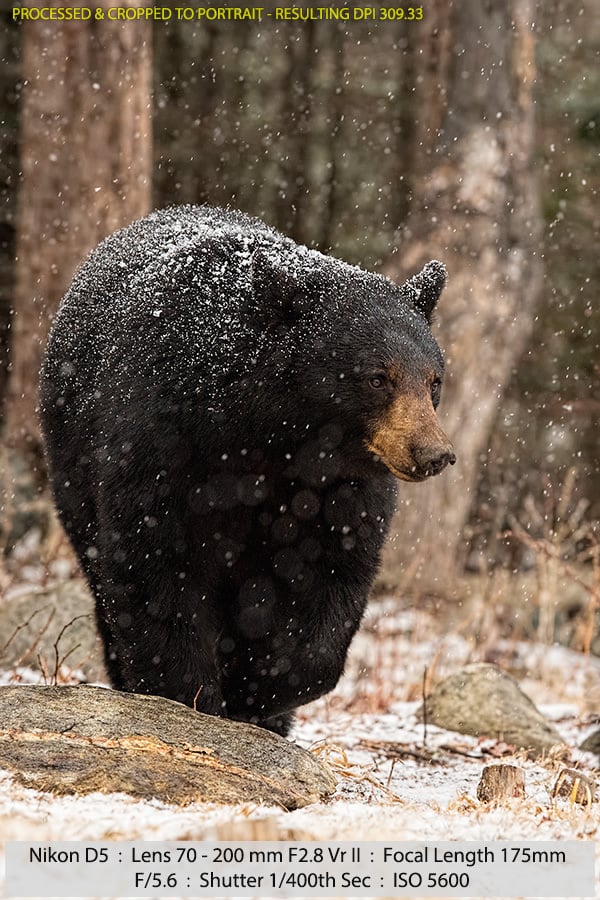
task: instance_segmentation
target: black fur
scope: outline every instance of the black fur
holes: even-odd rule
[[[119,689],[165,695],[209,713],[253,722],[286,734],[294,708],[333,689],[342,672],[348,647],[361,619],[394,507],[395,479],[364,445],[376,410],[367,382],[369,372],[392,360],[414,375],[443,363],[426,321],[442,286],[439,267],[431,287],[419,282],[420,302],[413,290],[299,246],[258,221],[232,211],[187,207],[155,213],[106,239],[90,256],[77,274],[54,323],[41,376],[41,412],[53,488],[59,512],[96,597],[98,623],[112,685]]]

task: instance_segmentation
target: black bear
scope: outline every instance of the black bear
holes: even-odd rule
[[[56,506],[93,591],[109,675],[117,689],[163,695],[215,715],[254,722],[285,735],[295,708],[331,690],[341,676],[348,647],[361,619],[394,508],[396,479],[419,482],[455,461],[451,444],[435,419],[443,372],[442,356],[428,325],[445,280],[444,266],[433,261],[403,286],[299,245],[258,220],[231,210],[189,206],[156,212],[105,239],[83,263],[61,305],[51,331],[41,377],[41,415]]]

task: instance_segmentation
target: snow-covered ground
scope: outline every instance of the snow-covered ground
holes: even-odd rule
[[[0,773],[0,840],[149,839],[155,840],[244,839],[402,840],[583,839],[600,839],[600,804],[576,805],[567,798],[552,799],[551,792],[563,763],[553,758],[539,764],[511,754],[514,748],[490,739],[477,739],[428,726],[426,732],[417,717],[425,667],[436,679],[479,657],[470,640],[436,627],[434,615],[412,610],[399,611],[393,602],[376,602],[353,646],[346,675],[333,694],[301,710],[291,738],[333,765],[340,782],[332,800],[292,812],[253,805],[235,806],[192,804],[183,808],[116,795],[57,798],[24,788]],[[520,684],[555,725],[572,750],[569,764],[593,775],[598,759],[575,748],[594,727],[600,707],[600,662],[565,649],[499,641],[485,652],[510,671],[521,673]],[[500,807],[478,802],[476,792],[483,765],[499,759],[515,761],[525,769],[526,798]],[[40,680],[35,671],[5,672],[2,679]]]

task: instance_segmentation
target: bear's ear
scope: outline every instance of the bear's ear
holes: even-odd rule
[[[291,321],[301,318],[313,305],[315,297],[311,278],[289,270],[282,266],[280,261],[261,249],[252,254],[252,278],[254,297],[259,311],[277,319]]]
[[[436,260],[432,260],[417,274],[407,281],[404,286],[409,292],[409,297],[416,309],[424,315],[428,323],[430,324],[432,315],[446,281],[447,272],[444,264]]]

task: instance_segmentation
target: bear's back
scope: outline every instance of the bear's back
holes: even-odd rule
[[[198,251],[220,247],[238,250],[238,271],[249,266],[248,254],[257,243],[272,245],[293,243],[261,221],[236,211],[204,206],[184,206],[158,210],[110,235],[94,249],[80,267],[62,305],[128,303],[150,303],[175,284],[180,291],[185,290],[187,280],[197,284]],[[234,297],[237,291],[231,290],[229,295]],[[224,280],[220,272],[219,285]]]
[[[273,252],[293,254],[295,244],[269,226],[240,212],[209,207],[185,206],[156,211],[109,236],[91,252],[78,270],[60,306],[50,337],[45,368],[68,369],[71,363],[88,384],[113,377],[127,359],[130,370],[172,358],[174,366],[199,367],[206,375],[221,372],[230,365],[246,335],[240,312],[252,296],[252,253],[257,246],[272,248]],[[68,371],[66,381],[75,381]]]
[[[319,345],[316,336],[335,331],[337,322],[374,318],[371,310],[380,308],[380,296],[398,290],[383,278],[298,244],[270,226],[239,211],[203,206],[185,206],[156,211],[107,237],[84,261],[61,305],[50,336],[42,381],[42,403],[52,404],[58,396],[71,399],[76,408],[91,415],[97,393],[126,405],[133,391],[143,398],[150,389],[169,392],[174,385],[186,397],[198,391],[213,405],[223,402],[230,385],[253,375],[257,358],[272,356],[275,365],[285,366],[294,354],[304,356]],[[296,329],[280,321],[279,294],[281,286],[293,296],[297,285],[310,299],[313,307]]]

